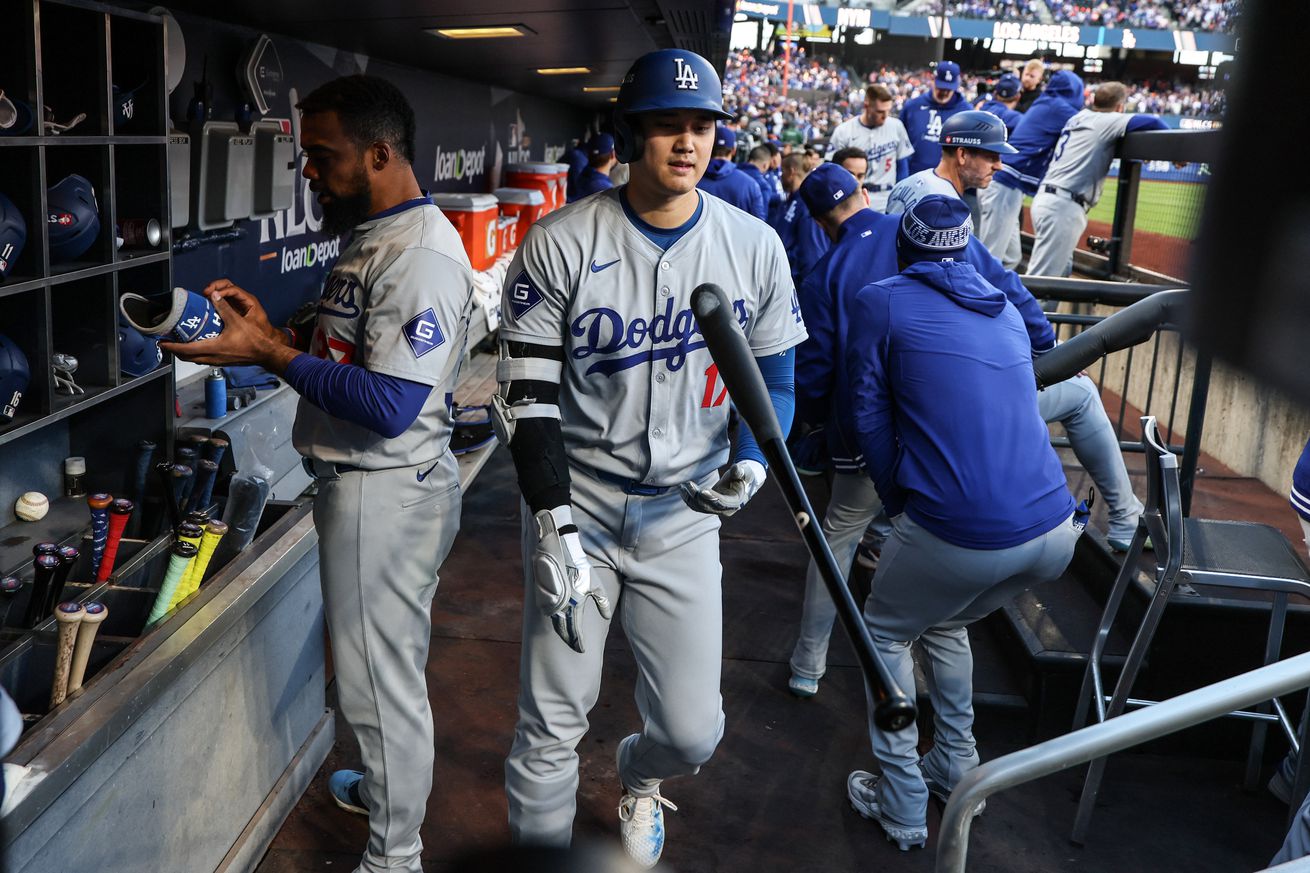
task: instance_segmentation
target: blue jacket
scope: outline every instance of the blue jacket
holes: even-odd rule
[[[755,183],[760,190],[766,212],[764,217],[767,222],[769,215],[776,211],[782,199],[781,192],[774,184],[773,180],[752,163],[745,163],[738,166],[738,170]]]
[[[945,120],[955,114],[973,108],[958,90],[946,105],[935,103],[930,92],[912,99],[905,104],[899,116],[906,128],[916,152],[908,160],[908,175],[938,166],[941,158],[940,131]]]
[[[1000,102],[993,99],[988,99],[980,103],[977,109],[990,112],[998,116],[1004,123],[1009,137],[1013,137],[1016,128],[1024,115]]]
[[[1307,442],[1299,458],[1294,471],[1290,499],[1293,507],[1303,519],[1310,521],[1310,442]]]
[[[781,211],[786,202],[785,193],[781,184],[781,169],[771,169],[762,174],[764,178],[773,188],[773,198],[766,198],[768,212],[766,220],[770,225],[776,227],[780,218]]]
[[[782,241],[790,266],[794,284],[799,286],[829,248],[830,241],[819,225],[813,219],[799,193],[794,193],[781,207],[774,227]]]
[[[574,188],[575,193],[567,202],[574,202],[595,193],[615,187],[607,175],[588,165],[579,174]]]
[[[698,183],[697,187],[762,220],[766,219],[767,214],[762,189],[753,180],[738,170],[736,166],[731,160],[720,158],[711,160],[704,176]]]
[[[993,182],[1021,190],[1030,195],[1036,195],[1038,185],[1049,166],[1056,143],[1064,126],[1071,117],[1083,108],[1083,81],[1077,76],[1065,69],[1054,73],[1042,94],[1023,115],[1010,140],[1010,144],[1018,150],[1017,154],[1002,156],[1003,165],[994,177]]]
[[[585,150],[580,147],[576,147],[566,152],[563,158],[569,167],[566,180],[566,197],[576,199],[576,187],[578,176],[588,166],[589,160]]]
[[[856,434],[872,479],[890,517],[903,511],[933,535],[962,548],[994,550],[1017,546],[1057,528],[1075,510],[1060,460],[1050,445],[1047,427],[1039,413],[1029,340],[1022,318],[1006,297],[965,262],[924,262],[858,291],[851,314],[852,323],[859,326],[861,340],[848,345],[846,363],[853,398]]]
[[[852,215],[841,226],[837,240],[798,288],[798,298],[809,338],[798,347],[795,372],[797,420],[811,426],[826,424],[828,447],[836,469],[848,471],[860,470],[862,461],[854,433],[844,361],[851,307],[858,291],[867,284],[897,275],[898,267],[895,241],[899,218],[866,209]],[[1021,315],[1033,354],[1049,351],[1055,344],[1055,332],[1038,304],[1014,272],[1005,269],[976,238],[971,238],[965,259],[990,283],[1002,291]]]

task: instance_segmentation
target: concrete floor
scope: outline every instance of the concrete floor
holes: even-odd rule
[[[667,815],[666,867],[686,873],[749,873],[851,870],[931,871],[939,811],[929,811],[930,849],[903,855],[883,839],[880,829],[850,810],[843,789],[850,769],[871,767],[860,678],[848,645],[837,631],[828,676],[815,700],[797,701],[785,689],[807,557],[776,489],[769,485],[744,512],[727,522],[723,536],[725,643],[722,684],[728,731],[715,757],[698,776],[669,782],[663,793],[681,809]],[[499,450],[465,498],[462,534],[444,569],[435,607],[429,678],[438,736],[435,786],[423,832],[425,870],[447,871],[467,852],[503,844],[508,837],[501,771],[515,720],[521,598],[517,490],[508,453]],[[1242,871],[1262,869],[1281,843],[1287,810],[1265,792],[1243,794],[1240,762],[1125,754],[1111,761],[1087,848],[1077,849],[1067,841],[1082,773],[1070,771],[996,796],[973,830],[969,870],[990,873],[1065,870],[1108,871]],[[604,688],[584,742],[575,841],[615,842],[619,793],[613,765],[614,743],[639,728],[632,698],[634,666],[621,632],[609,637]],[[262,873],[353,870],[367,836],[365,819],[336,809],[326,791],[327,774],[358,763],[350,730],[339,722],[337,745],[257,869]],[[1276,523],[1291,537],[1300,533],[1284,499],[1253,480],[1233,480],[1209,470],[1199,485],[1195,512]],[[977,733],[984,760],[1021,747],[1028,713],[1013,708],[979,707]]]

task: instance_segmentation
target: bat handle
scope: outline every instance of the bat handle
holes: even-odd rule
[[[121,499],[115,501],[111,508],[106,548],[96,575],[96,583],[103,583],[111,576],[114,568],[116,557],[127,521],[133,511],[134,505],[129,500]]]
[[[85,604],[85,612],[81,623],[78,628],[77,636],[67,688],[67,692],[70,696],[81,688],[89,658],[99,626],[108,616],[108,608],[98,601]]]
[[[213,521],[208,524],[202,539],[199,553],[186,581],[188,595],[196,591],[203,580],[204,575],[220,540],[227,532],[227,525],[220,521]]]
[[[70,573],[79,558],[79,551],[73,547],[63,547],[60,552],[60,565],[55,571],[52,578],[51,585],[46,597],[44,612],[53,612],[58,604],[62,599],[62,593]]]
[[[85,614],[85,609],[80,603],[72,602],[60,603],[55,612],[59,628],[55,667],[55,673],[51,689],[50,708],[53,709],[63,702],[67,694],[67,686],[71,668],[72,656],[79,625]]]
[[[43,611],[47,595],[53,580],[54,575],[61,563],[60,558],[56,555],[40,555],[35,558],[34,569],[34,580],[23,623],[23,628],[32,628],[45,616]]]
[[[157,445],[153,442],[148,440],[142,440],[136,445],[137,453],[135,459],[132,498],[137,509],[130,518],[129,525],[130,534],[135,535],[139,533],[141,524],[141,516],[144,512],[144,501],[147,481],[151,462]]]
[[[174,465],[170,462],[164,461],[156,465],[155,469],[161,490],[161,498],[166,507],[167,513],[165,517],[172,530],[176,531],[182,522],[180,509],[177,504],[175,499],[170,500],[170,496],[174,494],[172,473]],[[165,520],[161,519],[161,527]]]
[[[9,611],[15,598],[23,583],[17,576],[6,576],[0,579],[0,629],[6,625]]]
[[[177,542],[172,548],[172,554],[155,602],[146,622],[147,629],[157,623],[167,612],[174,593],[189,563],[196,555],[198,551],[194,545],[184,542]]]
[[[218,466],[215,462],[208,460],[200,460],[198,464],[197,484],[195,488],[194,496],[188,507],[191,510],[204,510],[209,507],[218,470]]]

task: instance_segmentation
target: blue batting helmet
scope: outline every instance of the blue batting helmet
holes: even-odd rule
[[[963,147],[983,150],[1001,154],[1015,154],[1018,150],[1008,144],[1006,129],[1002,120],[996,115],[990,112],[979,110],[968,110],[951,115],[941,127],[940,141],[942,148]]]
[[[13,202],[6,195],[0,194],[0,283],[4,280],[12,271],[24,247],[27,237],[27,228],[25,220]]]
[[[49,248],[51,261],[56,263],[74,260],[86,252],[100,234],[100,220],[93,186],[86,178],[75,174],[66,177],[47,192]]]
[[[718,73],[706,59],[691,51],[672,49],[664,49],[647,53],[635,61],[622,81],[616,105],[614,124],[617,156],[620,162],[628,163],[639,159],[644,149],[644,143],[639,126],[630,123],[631,117],[641,113],[679,109],[702,110],[722,119],[732,118],[722,107],[722,86]]]
[[[154,370],[162,361],[162,352],[159,347],[159,336],[145,336],[129,324],[120,313],[118,325],[119,357],[120,370],[127,375],[134,377],[142,376]]]
[[[30,371],[26,357],[16,344],[6,336],[0,333],[0,423],[9,421],[13,418],[30,381]]]

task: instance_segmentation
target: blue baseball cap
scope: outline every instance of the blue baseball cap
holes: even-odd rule
[[[723,148],[732,149],[736,148],[736,135],[734,130],[722,124],[716,124],[715,148]]]
[[[1001,99],[1006,100],[1014,98],[1020,93],[1021,85],[1019,77],[1011,73],[1006,73],[999,78],[995,84],[993,90],[996,96]]]
[[[852,174],[839,164],[828,162],[819,165],[804,180],[799,189],[800,196],[812,216],[820,216],[828,212],[860,188],[860,183]]]
[[[615,143],[612,135],[601,133],[596,135],[587,142],[587,153],[591,156],[599,156],[609,154],[615,151]]]
[[[908,264],[926,261],[954,261],[961,256],[968,244],[973,228],[969,207],[960,198],[929,194],[904,213],[898,229],[896,243],[898,258]]]
[[[958,64],[950,61],[943,61],[937,64],[935,75],[935,88],[954,91],[960,87],[960,80],[961,72]]]

